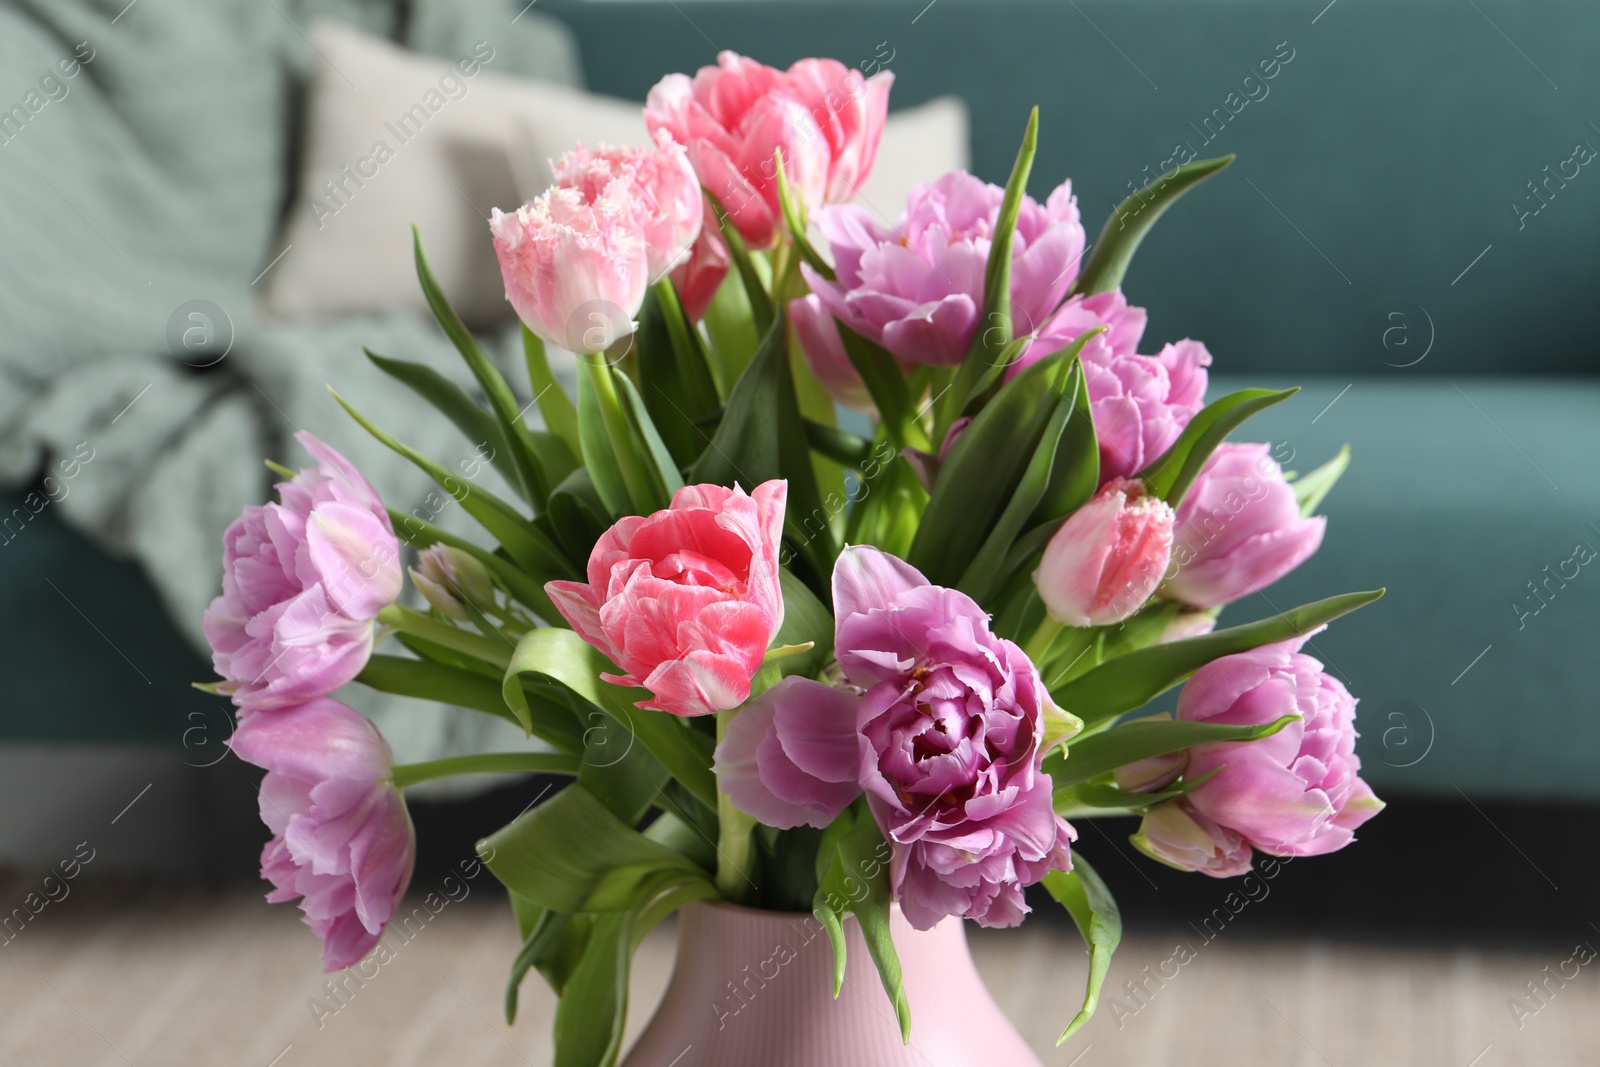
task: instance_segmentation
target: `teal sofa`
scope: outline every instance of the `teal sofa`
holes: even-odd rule
[[[1131,299],[1151,309],[1149,339],[1201,338],[1215,355],[1213,395],[1241,384],[1304,386],[1302,393],[1246,425],[1244,436],[1274,441],[1304,471],[1350,444],[1354,465],[1324,505],[1331,518],[1323,550],[1294,575],[1229,611],[1239,621],[1337,592],[1387,585],[1387,598],[1314,639],[1311,649],[1361,697],[1362,758],[1379,792],[1498,799],[1600,799],[1594,648],[1600,628],[1600,495],[1599,258],[1600,168],[1593,168],[1600,70],[1591,57],[1600,11],[1577,0],[1539,0],[1536,13],[1507,1],[1076,0],[610,0],[545,0],[537,9],[574,29],[591,90],[640,100],[661,73],[706,65],[725,47],[776,65],[819,53],[853,64],[890,54],[896,107],[955,92],[971,106],[973,167],[982,177],[1003,182],[1030,106],[1042,109],[1034,194],[1070,175],[1092,235],[1116,201],[1157,173],[1183,145],[1202,157],[1236,152],[1238,163],[1172,209],[1145,244],[1124,284]],[[44,515],[0,553],[0,617],[19,663],[0,728],[10,738],[154,740],[175,745],[214,707],[182,687],[206,667],[174,634],[136,569],[107,560]],[[72,714],[53,714],[64,679],[73,689]]]

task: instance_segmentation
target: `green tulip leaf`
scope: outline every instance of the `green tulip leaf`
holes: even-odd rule
[[[1044,887],[1071,915],[1090,952],[1089,972],[1084,999],[1079,1011],[1062,1033],[1057,1045],[1064,1042],[1094,1015],[1113,955],[1122,935],[1122,924],[1119,910],[1105,883],[1079,852],[1074,850],[1072,871],[1052,871],[1043,880]]]
[[[519,405],[508,384],[451,307],[433,275],[423,249],[419,230],[413,225],[415,266],[427,303],[442,330],[458,350],[482,388],[503,428],[524,487],[536,515],[542,513],[544,501],[553,482],[541,468]]]
[[[831,573],[835,550],[820,496],[787,353],[787,319],[781,308],[756,354],[734,386],[717,430],[689,473],[689,482],[741,486],[748,492],[770,479],[788,479],[785,523],[788,534],[819,576]]]
[[[468,483],[446,468],[399,441],[366,419],[336,392],[330,389],[330,393],[351,416],[374,437],[427,473],[500,543],[515,562],[531,575],[545,579],[574,576],[574,569],[557,545],[509,503],[487,490]]]
[[[680,717],[635,706],[636,701],[648,698],[647,692],[613,685],[600,679],[600,673],[618,673],[615,665],[571,630],[543,628],[527,632],[518,644],[505,674],[504,699],[526,729],[531,731],[534,725],[523,689],[523,674],[542,676],[562,686],[615,719],[626,735],[645,747],[693,795],[714,810],[718,791],[711,769],[710,737],[693,729]]]
[[[1136,709],[1217,658],[1309,634],[1334,619],[1374,601],[1384,594],[1381,589],[1332,597],[1283,612],[1268,619],[1134,651],[1108,661],[1052,690],[1052,697],[1061,708],[1080,717],[1090,726]]]
[[[1064,387],[1076,349],[1066,349],[1029,367],[1002,388],[956,439],[941,467],[906,559],[936,584],[954,586],[978,554],[1023,482],[1043,438],[1064,399]],[[1035,507],[1031,502],[1020,516],[1007,517],[1019,523]]]
[[[1176,508],[1212,453],[1231,432],[1251,416],[1298,393],[1297,387],[1286,390],[1246,389],[1225,396],[1209,404],[1194,416],[1171,447],[1139,473],[1152,493]]]
[[[664,278],[651,287],[641,311],[636,344],[640,389],[645,407],[678,468],[689,466],[703,449],[720,411],[720,396],[698,333],[687,319],[671,281]]]
[[[538,407],[548,429],[562,439],[573,457],[581,455],[581,441],[578,434],[576,408],[550,369],[543,340],[522,324],[521,331],[525,364]]]
[[[1002,356],[1018,335],[1012,317],[1011,292],[1012,251],[1016,227],[1037,147],[1039,108],[1034,107],[1029,116],[1023,139],[1006,185],[992,235],[985,271],[984,314],[970,347],[944,395],[936,405],[935,436],[941,438],[971,398],[982,390],[982,382],[1010,360]],[[1043,323],[1028,323],[1024,333],[1030,333]]]
[[[764,336],[769,332],[776,315],[772,297],[767,288],[767,284],[748,247],[729,214],[724,210],[716,197],[707,189],[706,195],[733,263],[742,282],[749,304],[749,308],[758,336]]]
[[[1046,758],[1045,768],[1056,790],[1065,790],[1123,766],[1206,743],[1254,741],[1273,735],[1301,717],[1296,715],[1286,715],[1272,722],[1258,725],[1233,725],[1220,723],[1155,720],[1127,723],[1072,743],[1064,760],[1057,753]]]
[[[844,811],[823,833],[816,860],[818,885],[812,912],[827,931],[834,951],[835,972],[834,993],[838,996],[844,979],[846,955],[843,921],[845,914],[855,915],[885,991],[894,1007],[904,1041],[909,1043],[911,1019],[909,1002],[904,991],[901,966],[890,933],[889,849],[863,798]]]
[[[1118,289],[1140,243],[1164,211],[1191,188],[1227,167],[1236,157],[1229,155],[1220,158],[1190,162],[1160,176],[1149,185],[1120,203],[1105,224],[1074,287],[1073,293],[1093,294]]]
[[[1294,479],[1292,483],[1302,516],[1308,517],[1314,514],[1321,503],[1349,466],[1351,454],[1349,446],[1344,444],[1333,459],[1313,471]]]

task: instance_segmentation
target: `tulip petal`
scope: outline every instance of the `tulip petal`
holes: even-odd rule
[[[862,792],[853,777],[856,739],[854,705],[859,698],[808,679],[789,677],[748,704],[734,716],[716,753],[716,771],[719,782],[737,808],[766,824],[785,829],[804,824],[825,827]]]

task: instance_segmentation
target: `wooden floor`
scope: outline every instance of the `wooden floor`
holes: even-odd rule
[[[486,881],[473,885],[470,897],[449,905],[344,1005],[325,997],[313,938],[291,906],[267,907],[250,888],[216,889],[183,884],[93,885],[84,878],[0,948],[0,1065],[94,1067],[225,1064],[231,1067],[366,1067],[547,1065],[551,996],[535,975],[526,983],[522,1014],[514,1029],[504,1026],[501,1004],[504,974],[516,947],[509,912]],[[1561,988],[1551,979],[1541,1007],[1523,984],[1560,969],[1572,950],[1540,954],[1331,946],[1311,941],[1265,943],[1223,933],[1182,965],[1166,964],[1164,984],[1148,978],[1141,1001],[1123,993],[1102,1003],[1100,1015],[1064,1049],[1052,1043],[1080,988],[1085,958],[1074,936],[1037,923],[1020,931],[974,933],[974,953],[997,998],[1050,1067],[1189,1067],[1255,1065],[1306,1067],[1573,1065],[1600,1063],[1600,972],[1600,965],[1585,966]],[[640,1026],[664,984],[674,952],[670,925],[650,936],[636,959],[633,1025]],[[1175,943],[1131,937],[1117,954],[1109,994],[1173,957]],[[27,879],[0,878],[4,909],[20,903],[32,887]],[[1519,1021],[1507,1004],[1521,993],[1527,1009]]]

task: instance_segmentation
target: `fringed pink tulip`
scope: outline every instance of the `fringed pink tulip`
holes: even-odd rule
[[[637,330],[636,316],[650,279],[650,260],[641,228],[624,188],[591,202],[576,188],[553,188],[509,215],[493,208],[490,225],[508,299],[523,323],[541,339],[579,354],[600,352]]]
[[[295,437],[318,463],[277,486],[280,503],[249,506],[224,534],[223,591],[207,609],[203,625],[223,691],[245,710],[295,704],[329,693],[350,681],[365,666],[373,647],[375,615],[399,596],[403,582],[398,543],[382,501],[360,473],[339,453],[305,431]]]
[[[1223,443],[1212,453],[1177,509],[1173,556],[1174,570],[1162,588],[1163,595],[1200,609],[1218,607],[1251,594],[1275,582],[1314,554],[1322,542],[1326,519],[1302,516],[1296,495],[1266,444]]]
[[[1033,578],[1051,618],[1074,627],[1107,626],[1121,621],[1140,609],[1159,584],[1168,566],[1172,545],[1173,509],[1162,500],[1147,494],[1141,482],[1118,479],[1106,484],[1090,501],[1073,513],[1051,538]]]
[[[655,148],[586,148],[580,145],[554,161],[552,167],[557,186],[578,190],[586,203],[595,204],[609,197],[622,197],[631,205],[644,241],[650,281],[656,281],[684,260],[702,231],[704,194],[683,147],[663,131],[654,133]]]
[[[267,769],[259,794],[260,815],[274,836],[262,852],[262,876],[275,886],[266,899],[275,903],[299,899],[306,922],[323,941],[324,970],[333,971],[353,966],[375,947],[410,882],[415,856],[415,835],[403,798],[391,780],[392,758],[386,742],[369,721],[335,699],[324,698],[243,720],[228,743],[243,760]]]
[[[716,756],[719,781],[737,806],[774,826],[827,825],[862,791],[892,851],[889,882],[910,924],[926,930],[947,915],[962,915],[986,926],[1015,926],[1029,910],[1021,892],[1051,870],[1070,869],[1073,829],[1053,811],[1050,778],[1040,770],[1047,722],[1056,714],[1033,665],[1017,646],[992,634],[984,610],[959,591],[933,586],[911,566],[872,547],[856,546],[842,552],[833,575],[836,656],[850,691],[806,679],[788,678],[736,715]]]
[[[976,335],[982,313],[986,261],[1004,190],[964,172],[954,172],[913,189],[900,221],[889,226],[866,208],[848,205],[830,207],[816,213],[816,224],[831,245],[837,279],[831,282],[804,264],[801,268],[812,290],[837,319],[907,363],[952,366],[960,363]],[[1069,182],[1054,190],[1043,205],[1024,197],[1013,240],[1011,296],[1014,332],[1021,337],[1046,324],[1076,279],[1085,236]]]
[[[1220,658],[1199,669],[1186,684],[1177,703],[1178,720],[1261,726],[1290,714],[1302,717],[1273,735],[1251,742],[1216,742],[1190,747],[1184,774],[1190,780],[1212,775],[1185,795],[1150,812],[1176,804],[1224,853],[1235,854],[1231,834],[1257,849],[1275,856],[1311,856],[1336,851],[1354,840],[1354,831],[1384,807],[1360,776],[1360,759],[1355,753],[1355,701],[1341,683],[1323,671],[1321,662],[1298,651],[1306,637]],[[1175,842],[1194,831],[1179,832],[1176,813],[1169,813],[1160,836]],[[1171,862],[1183,851],[1174,845],[1161,857]],[[1223,873],[1235,873],[1236,861],[1219,862]]]
[[[717,66],[702,67],[692,79],[680,73],[666,76],[649,92],[644,114],[651,132],[664,130],[685,147],[700,181],[728,214],[744,240],[758,249],[771,245],[783,226],[778,197],[775,154],[781,151],[788,180],[802,204],[809,208],[851,197],[870,171],[882,133],[893,75],[886,71],[869,79],[833,60],[802,60],[784,72],[727,51],[719,53]]]
[[[545,587],[557,609],[579,635],[610,658],[623,673],[601,675],[609,682],[648,689],[653,696],[638,706],[690,717],[735,708],[749,697],[750,683],[784,617],[778,558],[788,483],[769,480],[747,495],[742,489],[711,485],[686,486],[675,494],[669,508],[644,517],[626,516],[598,539],[587,564],[588,583],[552,580]]]

